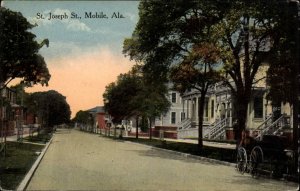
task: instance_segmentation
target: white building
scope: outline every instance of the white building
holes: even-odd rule
[[[253,87],[253,95],[248,107],[248,116],[246,124],[246,127],[251,133],[259,138],[264,134],[273,134],[291,132],[290,120],[291,112],[289,104],[273,104],[266,99],[266,87],[264,82]],[[233,139],[233,124],[236,119],[234,104],[234,101],[229,88],[222,86],[220,82],[212,88],[210,88],[206,96],[204,110],[203,133],[203,138],[214,139]],[[200,93],[195,90],[187,92],[182,96],[183,112],[186,112],[186,117],[180,125],[178,129],[178,138],[198,138],[198,112]]]
[[[183,110],[182,103],[182,99],[178,91],[170,90],[168,96],[171,104],[170,108],[168,112],[155,119],[155,123],[154,126],[159,126],[174,127],[178,127],[179,124],[183,121],[185,117],[185,113]],[[169,84],[169,88],[171,88],[171,84]]]

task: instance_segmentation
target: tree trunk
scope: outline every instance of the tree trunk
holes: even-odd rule
[[[149,138],[151,141],[152,137],[152,121],[150,116],[149,121],[149,127],[150,125],[149,132]]]
[[[139,117],[137,115],[136,120],[136,139],[138,139],[138,119]]]
[[[248,100],[250,100],[248,96],[239,96],[237,99],[236,105],[237,109],[236,116],[237,114],[237,122],[238,124],[236,134],[237,132],[236,137],[237,145],[238,147],[241,137],[241,135],[242,131],[246,129],[247,114],[248,110],[248,106],[249,102]]]
[[[206,91],[201,91],[200,103],[199,101],[198,106],[198,146],[199,152],[203,147],[203,117],[204,109],[205,99]]]

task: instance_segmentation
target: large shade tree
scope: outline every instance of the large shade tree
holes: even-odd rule
[[[54,90],[50,90],[46,92],[38,92],[32,93],[28,99],[28,110],[38,116],[38,117],[40,121],[39,121],[43,126],[47,128],[51,128],[56,125],[64,124],[65,123],[69,123],[70,121],[71,112],[70,107],[66,100],[66,97]]]
[[[91,124],[91,114],[87,111],[86,111],[81,110],[77,112],[75,116],[72,120],[73,122],[83,124]]]
[[[152,1],[141,1],[139,8],[139,20],[133,33],[131,38],[125,40],[123,50],[125,54],[136,60],[141,60],[145,62],[145,70],[150,73],[157,79],[165,79],[169,70],[172,65],[181,63],[188,54],[192,51],[192,47],[200,42],[206,41],[207,34],[210,34],[210,38],[215,40],[214,46],[218,48],[224,76],[224,83],[230,88],[235,101],[235,106],[238,122],[238,136],[246,126],[248,105],[251,99],[254,84],[257,82],[256,77],[257,73],[261,67],[264,59],[262,52],[266,53],[273,49],[275,41],[273,40],[279,26],[276,18],[279,12],[280,6],[275,0],[258,1],[242,1],[238,0],[228,1],[211,0],[193,1],[176,1],[169,3],[154,0]]]
[[[30,30],[36,26],[29,23],[25,17],[21,13],[12,11],[3,7],[0,7],[0,65],[0,84],[2,89],[6,85],[12,80],[16,78],[20,78],[24,82],[30,85],[38,83],[43,84],[47,84],[50,78],[50,75],[44,59],[38,52],[43,45],[49,45],[49,41],[46,39],[40,42],[37,42],[36,37]]]
[[[198,105],[198,146],[201,150],[203,146],[203,139],[202,141],[203,133],[203,119],[205,103],[205,97],[209,88],[217,82],[221,80],[220,71],[218,71],[218,62],[220,58],[218,55],[218,51],[215,46],[211,43],[205,43],[205,46],[196,45],[192,48],[192,52],[178,65],[172,67],[170,73],[170,78],[174,84],[174,88],[182,94],[191,89],[195,89],[199,91],[200,95]]]
[[[299,1],[298,4],[294,1],[288,2],[281,2],[280,16],[275,19],[279,22],[278,26],[277,34],[275,40],[276,41],[275,46],[272,52],[272,56],[270,57],[270,61],[272,64],[269,69],[267,75],[267,81],[269,88],[267,98],[273,102],[277,103],[286,102],[293,106],[292,111],[293,115],[293,119],[297,119],[299,111],[299,90],[300,92],[299,83],[299,66],[300,38],[299,29],[300,25],[299,14],[297,18],[299,7]],[[298,147],[299,131],[298,127],[299,121],[297,120],[293,120],[293,145],[295,151]],[[299,152],[298,155],[295,155],[295,165],[297,169]],[[297,151],[300,152],[300,149]]]
[[[106,89],[103,95],[104,102],[106,111],[113,117],[113,122],[115,123],[119,123],[125,118],[129,116],[135,115],[136,113],[134,106],[130,103],[133,97],[137,95],[137,94],[141,89],[142,88],[138,76],[136,76],[129,72],[130,73],[120,74],[118,77],[116,82],[113,82],[106,86]]]
[[[145,118],[149,119],[150,124],[154,118],[158,116],[162,113],[167,111],[169,107],[169,103],[166,97],[167,90],[165,85],[157,86],[153,84],[147,82],[146,78],[144,78],[143,73],[140,65],[135,65],[128,73],[119,75],[117,81],[110,84],[106,86],[106,90],[103,95],[105,107],[108,112],[113,118],[113,122],[120,123],[122,119],[126,119],[130,117],[136,117],[136,127],[138,128],[139,117]],[[138,139],[138,130],[136,136]],[[150,132],[150,139],[151,137],[151,130]]]
[[[35,40],[36,36],[28,30],[33,28],[34,26],[27,21],[25,17],[23,17],[21,13],[15,12],[12,11],[3,7],[0,0],[0,91],[5,88],[10,81],[16,78],[20,78],[22,81],[28,85],[39,83],[43,85],[48,83],[50,76],[49,72],[43,57],[38,53],[39,49],[45,44],[48,45],[49,41],[46,39],[39,43]],[[6,102],[5,101],[1,96],[2,102]],[[0,127],[2,132],[4,127]]]
[[[149,138],[152,139],[152,123],[155,119],[155,118],[160,116],[160,115],[165,113],[169,110],[170,104],[170,103],[167,96],[168,92],[168,89],[167,84],[163,83],[158,83],[151,81],[143,71],[143,65],[136,65],[132,70],[135,76],[139,76],[141,87],[140,91],[133,97],[130,103],[131,104],[133,105],[134,111],[140,115],[145,124],[149,126]]]

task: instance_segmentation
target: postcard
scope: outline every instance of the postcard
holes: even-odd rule
[[[299,46],[287,46],[288,43],[299,43],[299,32],[294,32],[299,24],[299,2],[280,6],[272,1],[260,1],[256,4],[245,1],[229,2],[199,1],[174,1],[170,2],[150,1],[83,1],[69,0],[65,1],[47,0],[23,1],[1,0],[0,58],[1,126],[0,169],[0,190],[146,190],[199,190],[208,191],[297,190],[299,174],[297,170],[297,136],[294,132],[299,128],[295,113],[299,112],[299,100],[294,99],[299,91],[295,76],[299,75]],[[291,19],[283,22],[283,15]],[[268,9],[272,3],[275,9]]]

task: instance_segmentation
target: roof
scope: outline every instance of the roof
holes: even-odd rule
[[[91,113],[105,113],[105,109],[104,106],[97,106],[88,110],[87,111]]]

